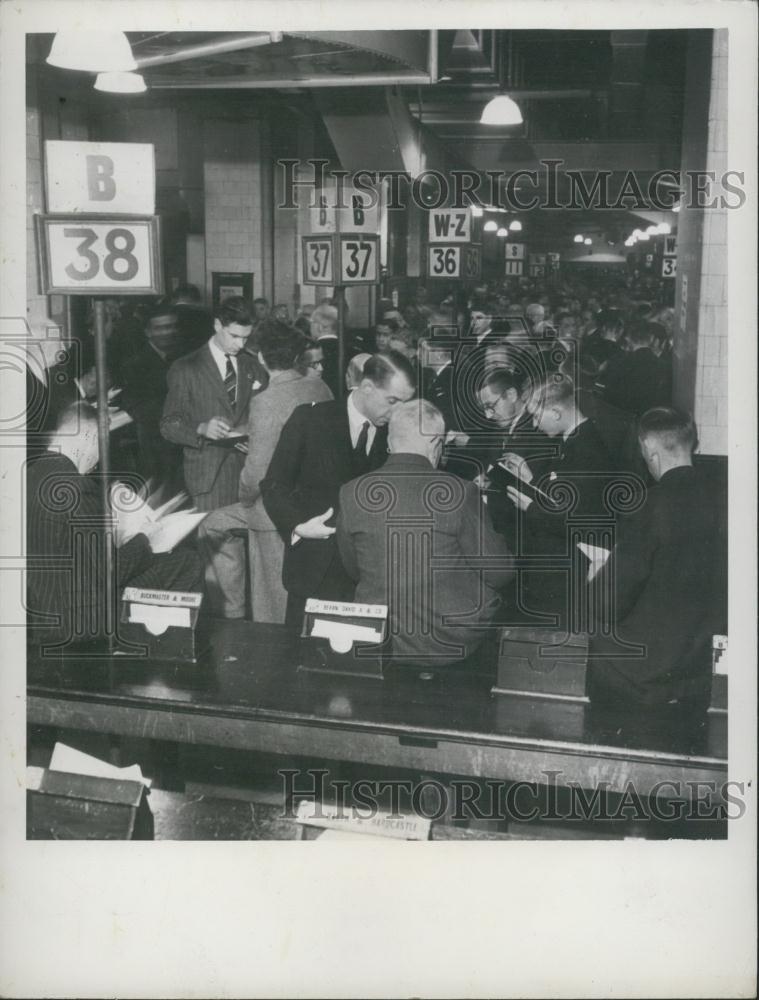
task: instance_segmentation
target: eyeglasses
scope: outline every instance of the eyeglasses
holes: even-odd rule
[[[483,410],[486,415],[491,415],[495,413],[498,404],[505,395],[505,391],[498,395],[498,396],[494,402],[490,402],[484,403],[482,405]]]

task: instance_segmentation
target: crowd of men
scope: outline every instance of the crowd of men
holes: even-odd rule
[[[113,466],[170,493],[186,489],[191,507],[207,514],[196,533],[171,553],[151,554],[148,529],[117,550],[116,583],[203,591],[208,614],[282,624],[299,631],[308,597],[388,605],[392,657],[443,665],[482,652],[501,625],[529,625],[589,633],[591,696],[626,707],[703,699],[709,671],[712,634],[725,631],[725,508],[719,481],[694,466],[697,433],[689,416],[672,409],[672,313],[617,286],[589,288],[578,282],[549,287],[502,283],[431,303],[421,286],[404,309],[380,299],[374,330],[343,332],[346,370],[339,370],[338,310],[331,299],[304,308],[292,319],[288,307],[228,297],[209,314],[191,285],[145,311],[130,328],[114,321],[109,342],[109,375],[120,408],[132,420],[124,448],[112,433]],[[63,361],[28,376],[30,392],[45,399],[35,426],[45,442],[28,469],[29,614],[44,638],[65,641],[83,617],[97,618],[103,575],[51,571],[45,560],[71,554],[71,519],[97,511],[97,444],[93,374],[82,349],[79,376],[66,378]],[[61,484],[76,499],[61,505]]]

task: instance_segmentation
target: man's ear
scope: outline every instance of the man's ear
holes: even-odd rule
[[[215,334],[219,334],[222,329],[222,325],[220,319],[216,318],[214,320],[214,330]]]

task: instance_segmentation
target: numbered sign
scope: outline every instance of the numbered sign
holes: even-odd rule
[[[667,256],[674,256],[677,252],[677,235],[666,235],[664,242],[664,254]]]
[[[506,260],[524,260],[525,256],[525,243],[512,243],[510,242],[505,244]]]
[[[316,234],[302,237],[302,247],[303,283],[310,285],[322,285],[335,286],[334,246],[331,234],[321,235]]]
[[[546,268],[544,264],[532,264],[532,262],[529,266],[529,273],[530,277],[544,277]]]
[[[40,273],[44,294],[163,294],[160,252],[160,226],[159,217],[107,219],[82,216],[36,216],[35,221]]]
[[[45,142],[45,163],[48,212],[52,214],[80,213],[90,215],[105,215],[111,217],[124,214],[153,215],[155,208],[155,170],[153,145],[133,143],[104,143],[50,140]]]
[[[667,278],[675,278],[677,269],[677,258],[673,256],[666,256],[662,258],[662,277]]]
[[[472,239],[472,223],[471,212],[467,209],[456,210],[452,209],[429,210],[429,243],[469,243]]]
[[[434,278],[462,278],[474,281],[480,277],[481,269],[481,245],[464,246],[460,245],[434,245],[428,247],[428,276]]]
[[[505,276],[522,276],[524,263],[521,259],[506,259],[505,266]]]
[[[379,282],[379,240],[378,236],[360,233],[354,234],[341,233],[339,237],[339,246],[340,262],[338,272],[338,284],[346,285],[375,284]]]
[[[560,253],[547,253],[547,259],[548,263],[554,267],[558,267],[560,262]]]
[[[546,254],[529,254],[529,261],[530,265],[546,265]]]

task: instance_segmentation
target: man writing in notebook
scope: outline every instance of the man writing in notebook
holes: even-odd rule
[[[243,350],[252,329],[252,318],[246,302],[241,297],[229,297],[215,309],[213,337],[205,345],[175,362],[168,372],[168,391],[160,426],[162,437],[183,447],[184,481],[197,511],[211,511],[237,502],[239,478],[244,462],[243,454],[234,446],[246,437],[249,402],[252,395],[263,390],[267,380],[266,374],[256,359]]]

